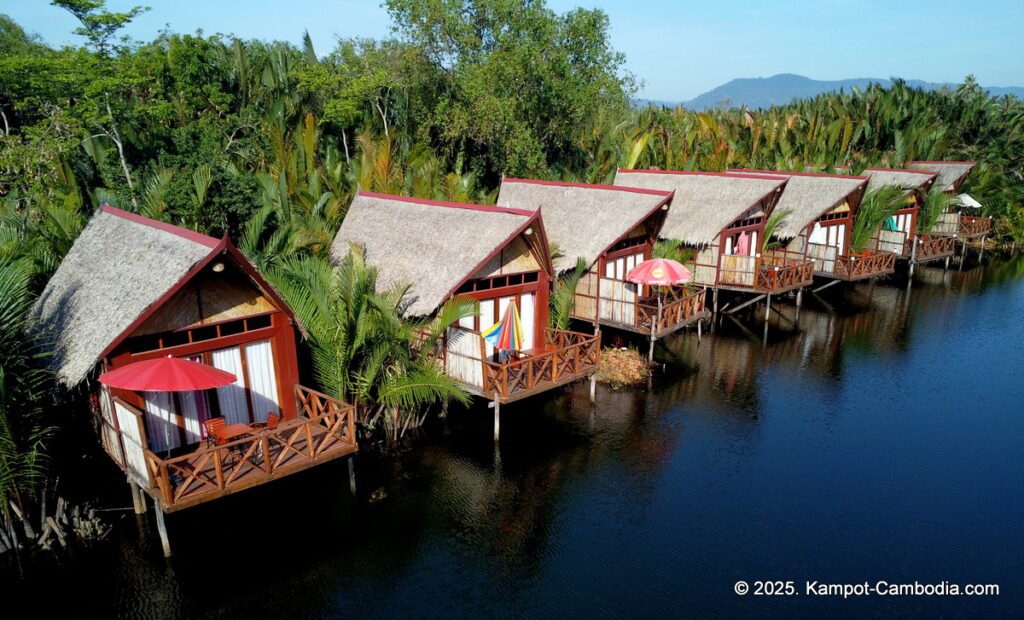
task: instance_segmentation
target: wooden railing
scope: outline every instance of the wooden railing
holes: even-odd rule
[[[942,236],[922,235],[909,239],[906,243],[905,256],[912,257],[915,262],[924,262],[953,255],[955,251],[956,237]],[[917,243],[917,247],[916,252],[912,253],[913,243]]]
[[[656,299],[644,298],[637,305],[636,326],[645,330],[651,330],[654,325],[654,320],[657,316],[656,330],[660,332],[680,324],[684,324],[703,315],[705,308],[706,290],[702,288],[670,287],[660,306],[660,312]]]
[[[959,236],[970,238],[989,235],[991,231],[992,222],[992,218],[988,216],[970,216],[961,214],[959,219],[960,225]]]
[[[547,346],[544,351],[499,363],[488,360],[483,361],[483,390],[486,395],[504,399],[523,396],[542,391],[547,388],[581,378],[594,372],[600,357],[599,336],[555,329],[547,329]]]
[[[274,429],[258,430],[241,438],[216,446],[204,445],[189,453],[171,458],[162,458],[146,449],[146,455],[153,487],[165,511],[173,511],[253,486],[356,451],[355,407],[303,386],[296,386],[295,393],[300,414],[296,418],[283,421]]]
[[[813,283],[814,267],[814,260],[806,259],[803,255],[782,250],[775,250],[764,254],[757,260],[756,278],[754,284],[754,288],[762,292],[774,293],[783,292],[808,285]]]
[[[837,278],[848,280],[854,280],[890,274],[894,272],[895,268],[896,255],[890,252],[867,250],[858,254],[841,256],[837,258],[834,274]]]

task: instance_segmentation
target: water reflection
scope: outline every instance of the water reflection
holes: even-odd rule
[[[763,337],[762,309],[721,322],[714,337],[685,334],[662,341],[664,366],[649,390],[599,390],[597,407],[590,404],[585,384],[504,409],[501,446],[492,445],[487,409],[458,412],[417,439],[414,449],[394,457],[359,457],[359,498],[349,497],[344,464],[330,465],[171,517],[175,557],[164,563],[146,515],[141,528],[127,516],[117,529],[117,542],[32,575],[15,596],[82,614],[187,617],[210,615],[350,616],[495,615],[694,615],[766,611],[728,589],[739,578],[990,578],[1008,589],[1023,580],[1013,561],[1024,549],[1007,538],[1024,515],[1024,483],[1017,460],[1024,429],[1006,407],[1023,397],[1019,353],[1010,348],[1024,333],[1016,318],[1024,309],[1024,260],[951,268],[920,268],[913,279],[832,289],[807,297],[798,319],[794,307],[783,305]],[[979,382],[995,365],[1011,369],[1005,378],[993,376],[985,393],[965,394],[950,377]],[[929,608],[928,602],[904,601],[886,609],[892,614]],[[974,610],[1004,610],[991,601],[973,601]],[[68,596],[46,596],[58,579]],[[964,412],[970,402],[987,405],[981,414]],[[870,603],[852,601],[843,610],[852,614]],[[983,355],[967,355],[992,334]],[[787,612],[808,611],[809,607],[778,607]]]

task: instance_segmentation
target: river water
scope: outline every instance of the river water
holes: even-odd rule
[[[175,555],[163,560],[150,514],[120,518],[111,542],[4,585],[8,610],[24,599],[37,613],[62,610],[76,615],[346,617],[681,617],[755,614],[771,616],[863,615],[1024,616],[1024,469],[1021,465],[1024,440],[1024,260],[1009,260],[949,270],[921,268],[908,289],[906,277],[874,285],[838,286],[806,300],[798,320],[791,304],[771,319],[765,341],[761,313],[723,322],[713,337],[680,334],[658,350],[665,365],[648,391],[598,389],[597,406],[589,405],[586,384],[503,408],[500,448],[492,443],[489,412],[481,407],[452,416],[415,439],[412,448],[396,456],[359,456],[357,497],[349,495],[345,463],[333,464],[168,518]],[[818,597],[806,595],[806,583],[876,583],[1000,584],[999,597]],[[733,585],[738,581],[792,580],[796,596],[737,596]],[[129,503],[124,484],[115,484],[114,503]]]

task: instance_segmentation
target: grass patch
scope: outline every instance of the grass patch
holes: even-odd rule
[[[645,358],[636,349],[624,348],[612,348],[603,349],[601,358],[596,375],[599,382],[610,385],[614,389],[645,384],[650,373],[650,369]]]

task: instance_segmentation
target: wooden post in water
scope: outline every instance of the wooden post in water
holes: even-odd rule
[[[802,292],[803,288],[802,287],[797,290],[796,301],[796,305],[795,320],[799,322],[800,311],[802,304]]]
[[[981,249],[979,255],[979,263],[982,258],[984,253],[986,237],[982,235],[981,242]]]
[[[591,403],[596,403],[596,373],[590,374],[590,384],[589,388],[590,398]]]
[[[494,416],[493,437],[495,442],[498,442],[500,437],[500,402],[497,396],[491,404],[494,410]]]
[[[154,499],[154,506],[156,518],[158,533],[161,541],[163,553],[165,557],[171,557],[171,550],[168,533],[165,521],[165,516],[163,511]]]
[[[650,365],[653,361],[653,357],[657,330],[662,305],[660,296],[659,294],[658,299],[657,313],[653,319],[652,323],[649,346],[648,361]]]
[[[771,308],[771,293],[768,293],[766,297],[766,303],[765,318],[766,324],[769,319]]]
[[[698,342],[700,342],[702,337],[702,323],[703,319],[699,318],[697,321],[697,328]]]
[[[356,480],[355,473],[354,464],[354,460],[355,456],[353,455],[348,458],[348,469],[349,485],[350,491],[353,496],[356,496],[357,492]]]
[[[913,264],[915,259],[918,258],[918,244],[922,242],[919,238],[914,238],[913,243],[910,244],[910,278],[913,278]]]
[[[132,495],[134,514],[143,514],[146,510],[146,504],[140,487],[134,483],[130,478],[128,484]]]

